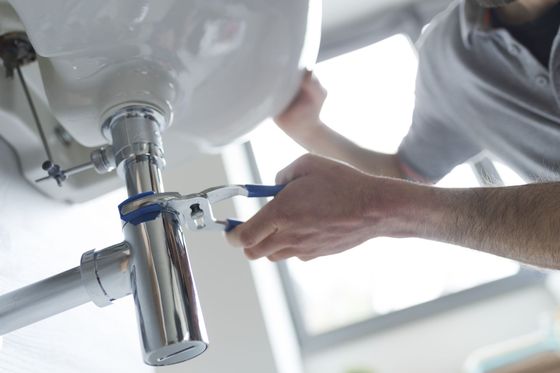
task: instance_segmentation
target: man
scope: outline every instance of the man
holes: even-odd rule
[[[360,148],[331,130],[319,121],[319,112],[326,95],[317,81],[308,73],[298,97],[276,121],[283,130],[312,153],[299,159],[278,174],[276,183],[287,184],[283,191],[252,218],[228,234],[228,239],[235,245],[243,246],[249,259],[267,257],[273,261],[294,257],[306,260],[343,251],[378,236],[426,238],[461,245],[543,267],[560,268],[560,183],[542,181],[558,179],[560,162],[560,0],[465,0],[455,4],[434,20],[420,42],[415,112],[411,129],[395,155],[380,154]],[[427,185],[438,180],[455,166],[483,151],[488,150],[509,164],[528,180],[541,182],[522,186],[496,188],[444,189]]]

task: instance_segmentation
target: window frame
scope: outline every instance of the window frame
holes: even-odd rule
[[[280,262],[276,264],[290,314],[303,357],[332,348],[344,343],[391,330],[413,322],[425,319],[480,302],[543,284],[547,277],[545,273],[522,266],[517,274],[443,296],[433,300],[400,310],[372,317],[316,335],[308,334],[301,305],[298,300],[292,279],[286,262]],[[405,9],[401,8],[396,11],[408,14],[408,22],[404,22],[402,15],[392,11],[390,19],[399,18],[401,26],[380,32],[363,33],[364,30],[357,30],[358,36],[353,44],[347,40],[336,40],[330,43],[323,41],[319,52],[318,63],[366,46],[400,33],[412,40],[416,39],[425,23],[445,5],[450,3],[443,0],[432,0],[428,11],[422,11],[412,4]],[[491,161],[486,158],[470,165],[482,185],[503,185]],[[242,145],[249,164],[249,169],[256,183],[262,182],[250,140]],[[260,199],[261,207],[266,203],[266,199]],[[399,22],[389,22],[398,26]]]
[[[381,315],[373,316],[369,318],[319,334],[313,335],[307,332],[301,305],[297,298],[293,282],[286,262],[278,262],[276,266],[291,318],[299,344],[302,356],[308,356],[337,346],[341,344],[394,329],[410,323],[462,308],[473,304],[543,284],[547,278],[547,274],[523,266],[517,274],[443,296],[433,300],[400,310]],[[245,153],[254,182],[262,184],[262,181],[250,141],[243,144],[243,149]],[[482,164],[473,165],[473,170],[476,174],[489,165],[482,161]],[[259,201],[259,206],[264,206],[268,201],[262,197]],[[479,175],[481,182],[486,180],[485,175]],[[491,174],[495,171],[492,165]],[[496,185],[495,177],[492,184]]]
[[[432,317],[480,302],[538,285],[542,285],[546,278],[546,274],[523,267],[517,274],[440,297],[434,300],[385,314],[372,317],[322,333],[314,335],[308,333],[294,286],[293,280],[290,275],[287,263],[281,261],[277,266],[290,313],[303,356],[319,352],[355,340],[401,327],[406,324]]]

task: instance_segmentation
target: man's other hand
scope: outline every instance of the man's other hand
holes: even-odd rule
[[[319,119],[319,115],[323,104],[327,96],[327,92],[321,85],[312,72],[307,71],[302,82],[299,92],[290,105],[281,114],[274,118],[277,125],[289,136],[296,141],[304,144],[309,141],[309,137],[315,135],[318,127],[324,126]]]

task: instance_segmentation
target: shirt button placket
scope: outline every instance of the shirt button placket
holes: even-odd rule
[[[551,81],[553,88],[554,95],[556,99],[559,108],[560,110],[560,58],[557,51],[560,50],[560,45],[557,41],[557,44],[553,47],[552,52],[553,57],[550,70],[551,72]]]
[[[544,74],[540,74],[536,76],[535,81],[538,87],[543,87],[547,86],[549,82],[549,78],[545,75]]]
[[[513,56],[517,56],[521,53],[521,49],[517,44],[513,44],[513,43],[508,46],[508,52]]]

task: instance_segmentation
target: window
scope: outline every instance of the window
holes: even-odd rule
[[[448,295],[498,280],[515,276],[520,270],[520,266],[514,262],[460,247],[418,239],[401,239],[377,238],[339,255],[303,262],[296,259],[287,261],[285,267],[296,303],[294,312],[301,321],[306,337],[319,336],[353,324],[429,302]],[[406,36],[397,35],[362,49],[322,62],[316,67],[315,72],[329,92],[322,114],[324,122],[361,146],[384,152],[394,152],[407,132],[412,117],[417,60],[414,48]],[[273,183],[276,172],[305,152],[272,123],[267,123],[255,131],[251,139],[257,167],[263,183]],[[457,167],[438,184],[447,187],[466,187],[479,185],[471,167],[465,164]],[[507,176],[514,179],[510,171]]]

